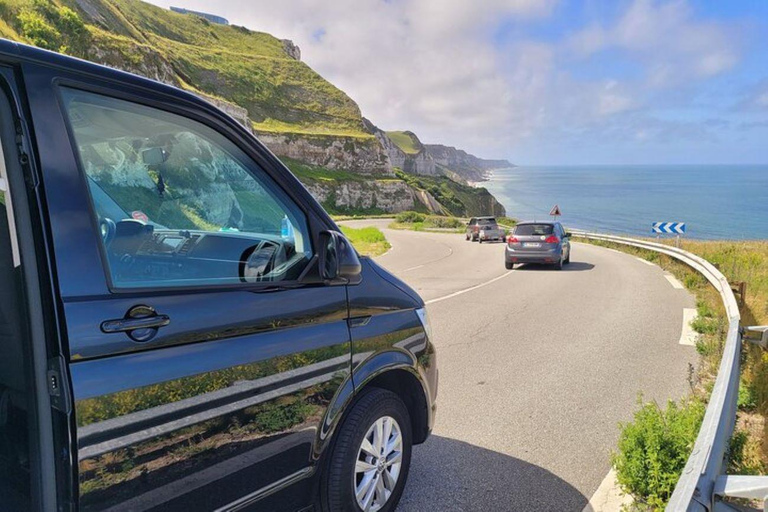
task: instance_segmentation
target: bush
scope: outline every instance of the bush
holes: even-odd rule
[[[455,217],[433,216],[428,216],[425,220],[425,225],[436,228],[463,228],[465,224],[459,219]]]
[[[396,217],[396,221],[402,223],[411,223],[424,222],[426,216],[414,211],[405,211],[400,213]]]
[[[612,455],[612,463],[616,470],[618,482],[624,491],[633,495],[635,499],[648,505],[653,508],[663,508],[669,499],[690,454],[704,416],[705,406],[700,400],[689,399],[678,405],[672,401],[668,403],[666,410],[661,410],[655,402],[643,404],[635,414],[632,422],[620,425],[621,431],[617,452]]]
[[[43,16],[34,11],[29,10],[25,10],[18,14],[18,21],[20,25],[20,32],[25,37],[34,45],[45,49],[58,51],[60,46],[60,41],[61,35],[56,28],[51,25]]]

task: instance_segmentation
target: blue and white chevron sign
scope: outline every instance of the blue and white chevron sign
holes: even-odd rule
[[[679,222],[654,222],[652,230],[654,233],[665,234],[684,234],[686,231],[686,224]]]

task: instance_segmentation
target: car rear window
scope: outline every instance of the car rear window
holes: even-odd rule
[[[483,225],[495,225],[496,223],[496,219],[494,218],[487,218],[483,219],[478,219],[478,224]]]
[[[552,224],[522,224],[517,226],[516,226],[514,234],[516,235],[527,236],[548,235],[552,234],[554,228]]]

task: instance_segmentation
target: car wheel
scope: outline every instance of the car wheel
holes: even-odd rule
[[[481,243],[483,242],[483,238],[480,238],[479,237],[478,242]]]
[[[558,261],[554,266],[555,270],[562,270],[563,266],[563,263],[562,254],[560,258]]]
[[[465,235],[465,239],[466,241],[470,241],[470,235],[466,234]]]
[[[514,263],[507,261],[505,261],[505,268],[509,270],[513,269],[514,267]]]
[[[570,262],[570,252],[569,250],[568,255],[564,261],[564,264],[569,264]]]
[[[324,479],[324,511],[363,512],[389,512],[395,510],[401,497],[409,471],[412,444],[410,419],[407,409],[401,399],[390,391],[373,388],[360,397],[342,423],[332,452],[327,474]]]

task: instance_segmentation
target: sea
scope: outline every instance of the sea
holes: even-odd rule
[[[668,165],[636,166],[581,165],[577,166],[523,166],[493,171],[490,180],[482,183],[505,207],[508,216],[521,220],[548,220],[551,209],[557,204],[562,214],[561,222],[567,227],[617,234],[652,236],[652,223],[657,222],[685,222],[686,237],[698,239],[768,239],[768,165]]]

